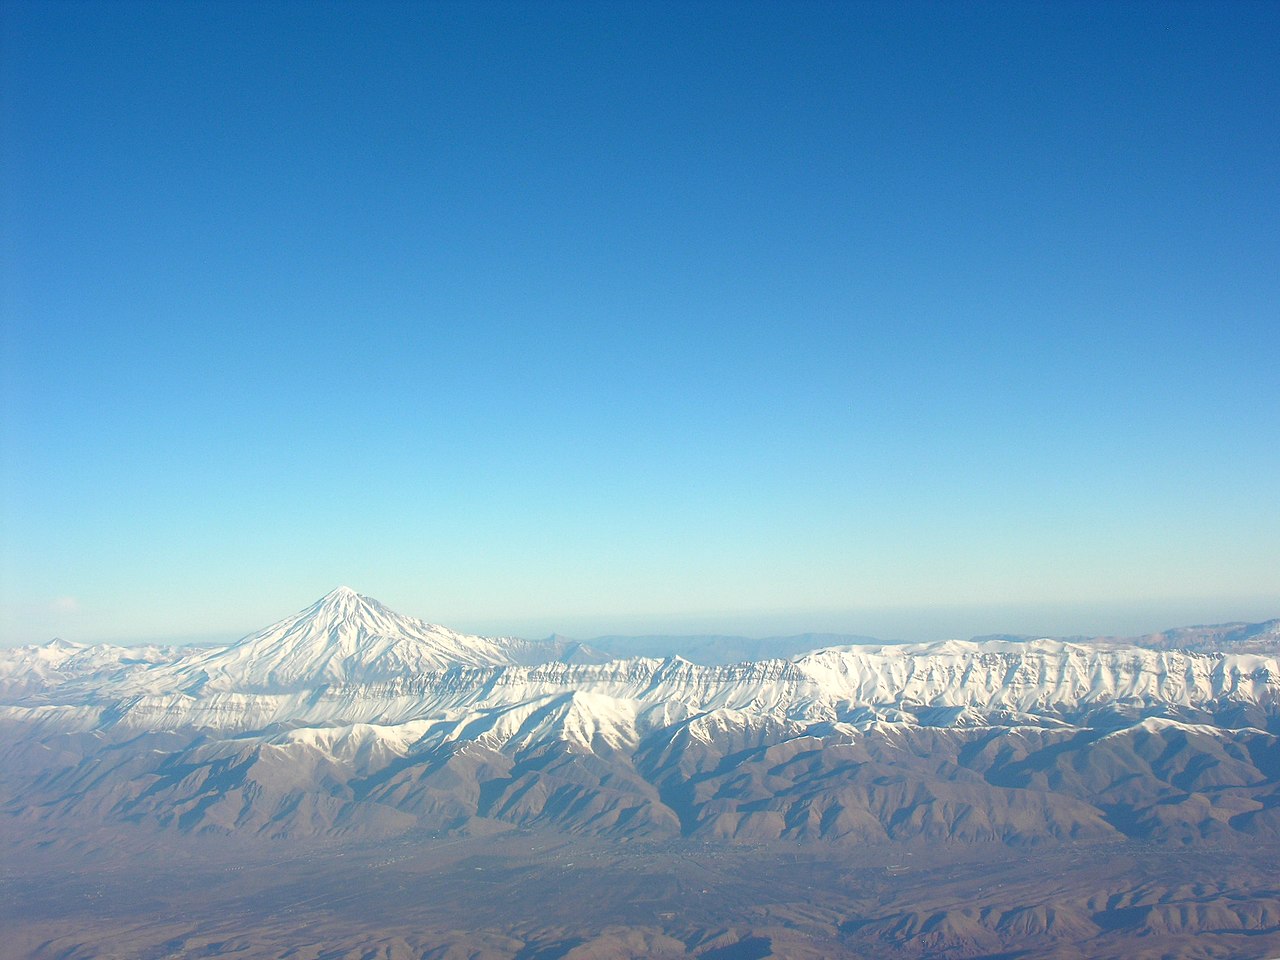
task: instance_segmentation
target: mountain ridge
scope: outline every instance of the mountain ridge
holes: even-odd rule
[[[829,646],[787,657],[705,666],[680,657],[528,662],[532,650],[513,639],[472,637],[398,613],[348,588],[339,588],[300,611],[223,648],[185,653],[159,647],[130,658],[120,648],[59,646],[0,659],[0,812],[56,823],[69,816],[141,821],[186,832],[248,831],[283,837],[340,831],[379,836],[412,829],[481,830],[538,824],[577,833],[877,842],[911,838],[1039,843],[1079,837],[1280,837],[1280,662],[1265,653],[1202,652],[1044,639]]]

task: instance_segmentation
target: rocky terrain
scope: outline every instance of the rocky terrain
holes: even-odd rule
[[[1280,954],[1280,901],[1273,869],[1280,843],[1280,665],[1266,650],[1272,626],[1194,627],[1138,642],[993,639],[918,645],[847,644],[766,660],[701,665],[676,656],[611,659],[576,641],[471,637],[400,614],[343,587],[297,614],[225,648],[84,646],[62,642],[0,652],[0,843],[5,844],[6,928],[22,932],[0,949],[16,956],[495,956],[1217,956]],[[307,947],[297,924],[328,930]],[[74,861],[79,880],[59,873]]]

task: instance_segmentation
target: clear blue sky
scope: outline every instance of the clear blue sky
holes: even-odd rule
[[[647,630],[862,631],[920,639],[993,629],[1103,632],[1280,615],[1280,11],[1276,3],[959,4],[7,3],[3,6],[3,304],[0,643],[237,634],[289,613],[340,583],[455,628],[526,633]]]

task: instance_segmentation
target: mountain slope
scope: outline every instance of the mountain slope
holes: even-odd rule
[[[297,614],[183,667],[183,673],[204,673],[203,686],[210,690],[283,691],[313,688],[324,683],[372,683],[444,669],[454,665],[481,666],[515,662],[491,639],[459,634],[446,628],[392,612],[379,602],[341,586]]]
[[[297,614],[225,648],[181,654],[158,648],[128,659],[109,648],[28,647],[0,675],[0,809],[31,824],[53,825],[71,818],[147,822],[191,832],[259,832],[270,836],[398,834],[415,827],[446,830],[541,824],[578,833],[870,842],[915,838],[1030,844],[1068,839],[1280,837],[1280,667],[1274,657],[1037,640],[831,647],[788,658],[707,667],[678,658],[520,664],[539,656],[528,644],[465,635],[400,614],[341,587]]]

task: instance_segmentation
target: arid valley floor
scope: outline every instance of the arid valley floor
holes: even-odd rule
[[[1275,844],[1214,846],[1183,850],[1133,842],[1053,845],[1030,851],[996,845],[883,845],[852,849],[815,845],[619,841],[518,830],[491,837],[408,837],[377,843],[321,844],[169,836],[158,843],[143,830],[124,830],[105,848],[101,838],[40,850],[12,835],[9,826],[0,881],[0,955],[9,960],[159,960],[166,957],[319,960],[454,958],[514,960],[695,956],[715,960],[766,958],[1078,958],[1131,960],[1280,956],[1280,849]]]

